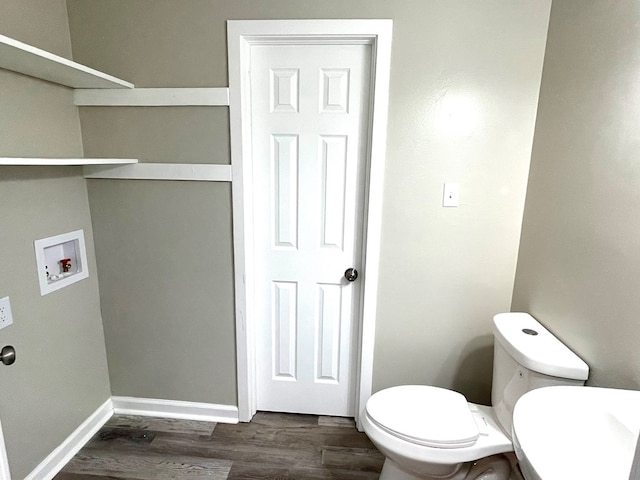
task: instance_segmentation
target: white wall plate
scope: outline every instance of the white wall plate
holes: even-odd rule
[[[89,276],[83,229],[34,241],[37,266],[37,272],[42,296],[79,281]]]

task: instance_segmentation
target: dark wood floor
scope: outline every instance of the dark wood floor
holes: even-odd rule
[[[378,479],[384,459],[364,434],[357,431],[352,421],[341,418],[259,412],[250,423],[243,423],[235,425],[131,416],[114,416],[53,480],[100,480],[115,479],[138,480],[191,479],[235,480],[313,480],[330,479],[353,480]]]

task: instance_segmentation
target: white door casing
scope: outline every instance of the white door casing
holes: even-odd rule
[[[251,60],[251,104],[254,210],[254,252],[257,405],[259,410],[346,416],[354,416],[355,347],[358,324],[351,319],[359,318],[360,281],[348,282],[344,276],[345,268],[361,266],[364,167],[367,149],[371,45],[260,45],[253,48]]]
[[[256,325],[254,312],[255,302],[255,267],[253,236],[254,205],[253,192],[253,163],[251,143],[250,64],[252,49],[264,44],[295,45],[370,45],[371,59],[370,123],[368,127],[368,135],[364,192],[365,204],[363,227],[364,250],[360,261],[362,273],[359,318],[354,319],[359,326],[359,335],[356,342],[357,376],[352,386],[356,396],[355,415],[356,421],[372,391],[373,357],[375,327],[384,168],[386,137],[392,25],[392,20],[252,20],[252,21],[227,21],[229,70],[231,147],[233,180],[232,186],[234,233],[234,255],[238,397],[239,419],[248,422],[256,411]]]

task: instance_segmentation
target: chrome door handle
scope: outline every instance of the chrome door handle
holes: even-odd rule
[[[15,350],[13,346],[8,345],[2,348],[0,352],[0,360],[3,364],[8,366],[13,364],[16,359],[16,354]]]
[[[344,277],[350,282],[351,282],[355,281],[358,277],[358,273],[356,269],[354,268],[349,268],[344,272]]]

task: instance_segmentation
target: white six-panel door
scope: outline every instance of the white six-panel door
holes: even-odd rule
[[[257,341],[257,408],[262,410],[354,416],[357,322],[360,299],[360,279],[349,283],[343,274],[348,267],[361,268],[364,177],[369,113],[370,45],[266,45],[253,48],[251,58],[251,101],[254,186],[254,226]]]

